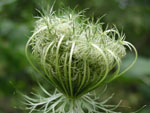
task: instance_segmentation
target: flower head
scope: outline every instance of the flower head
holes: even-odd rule
[[[63,10],[58,13],[51,13],[50,15],[46,15],[37,20],[33,34],[30,38],[27,44],[26,49],[26,53],[28,58],[32,65],[34,64],[31,61],[28,56],[27,50],[30,45],[31,47],[33,56],[38,60],[36,60],[41,67],[41,69],[37,69],[34,65],[34,67],[37,71],[42,70],[44,73],[44,77],[48,80],[61,92],[65,95],[73,98],[84,95],[88,92],[93,90],[105,82],[109,82],[114,79],[118,77],[129,69],[135,62],[136,58],[130,66],[124,71],[120,73],[120,66],[121,60],[126,54],[126,46],[135,50],[137,56],[136,50],[133,45],[126,41],[125,40],[125,36],[119,33],[117,29],[115,28],[103,30],[101,23],[97,21],[96,23],[92,22],[87,18],[86,19],[81,12],[77,13],[73,11],[68,12]],[[113,74],[109,75],[109,71],[117,67],[116,71]]]

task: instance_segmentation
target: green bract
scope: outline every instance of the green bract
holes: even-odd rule
[[[45,78],[49,81],[61,92],[65,95],[72,98],[79,97],[87,93],[88,92],[93,90],[105,82],[109,82],[114,79],[118,77],[129,69],[135,62],[136,58],[130,66],[124,71],[120,73],[120,66],[121,60],[126,54],[126,50],[125,46],[129,47],[130,49],[133,48],[137,56],[136,50],[133,45],[128,42],[124,40],[125,36],[120,34],[116,28],[109,29],[103,30],[102,28],[102,24],[98,21],[95,23],[82,15],[82,13],[74,13],[74,11],[69,12],[62,10],[58,14],[54,13],[42,17],[36,22],[35,29],[32,35],[27,43],[26,50],[27,57],[30,62],[38,72],[40,72],[43,76]],[[28,55],[27,49],[30,45],[34,58],[36,58],[36,62],[40,65],[40,69],[33,65]],[[113,74],[109,74],[110,71],[115,68],[117,69]]]

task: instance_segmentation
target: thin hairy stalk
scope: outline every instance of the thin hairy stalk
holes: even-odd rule
[[[72,45],[70,52],[69,63],[69,67],[68,72],[69,70],[68,75],[69,75],[69,79],[70,93],[72,97],[73,95],[73,90],[72,81],[71,77],[72,79],[71,75],[72,77],[71,73],[71,69],[72,59],[73,51],[75,46],[75,42],[73,42]]]
[[[46,60],[47,54],[50,49],[52,46],[54,42],[51,42],[48,46],[45,51],[44,56],[42,60],[43,67],[44,71],[48,77],[49,77],[52,82],[53,82],[53,76],[49,73],[48,72],[46,68],[47,64],[46,66]]]
[[[111,77],[110,80],[107,81],[108,83],[115,79],[118,75],[120,71],[120,59],[118,58],[117,57],[114,53],[115,52],[110,51],[112,50],[107,49],[108,52],[115,58],[117,65],[117,69],[112,75],[111,73]]]
[[[59,41],[57,46],[56,55],[56,74],[58,74],[59,78],[60,81],[63,87],[65,93],[67,94],[68,93],[65,87],[65,84],[64,84],[62,76],[60,71],[59,64],[59,50],[62,42],[64,38],[64,36],[62,36]]]
[[[82,80],[80,85],[77,91],[77,94],[79,92],[83,85],[84,84],[85,84],[86,77],[87,73],[87,64],[85,60],[84,62],[84,68]]]
[[[122,72],[118,75],[118,77],[122,75],[127,72],[130,68],[132,68],[135,63],[136,63],[138,55],[136,48],[130,43],[126,41],[122,42],[126,45],[126,44],[131,46],[133,49],[135,53],[135,57],[131,64]]]
[[[28,52],[28,46],[30,45],[30,41],[34,38],[35,35],[43,30],[44,30],[48,27],[45,26],[43,27],[37,31],[31,36],[26,45],[25,49],[25,53],[26,57],[30,64],[41,76],[47,80],[47,78],[42,74],[44,73],[41,73],[39,69],[35,66],[29,57]]]
[[[69,85],[68,81],[67,83],[68,79],[67,66],[68,54],[67,52],[65,56],[64,67],[64,74],[66,87],[67,91],[69,91]]]
[[[82,73],[78,73],[77,85],[78,87],[81,83],[81,77]]]
[[[85,88],[89,83],[90,79],[90,69],[88,63],[87,64],[87,79],[85,84]]]

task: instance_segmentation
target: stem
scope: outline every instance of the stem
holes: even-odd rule
[[[72,59],[73,51],[75,46],[75,42],[73,42],[72,45],[70,53],[69,64],[69,71],[68,69],[69,73],[69,83],[71,96],[73,96],[73,89],[72,85],[72,81],[71,77],[72,79],[71,74],[71,67]]]

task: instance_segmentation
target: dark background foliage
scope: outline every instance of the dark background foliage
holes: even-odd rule
[[[63,7],[69,7],[73,8],[77,6],[76,10],[80,11],[86,8],[88,8],[86,13],[87,17],[92,17],[96,20],[105,14],[107,15],[102,18],[102,22],[107,23],[111,26],[114,24],[118,27],[118,29],[126,34],[126,40],[130,41],[137,48],[139,55],[136,65],[129,71],[124,75],[110,84],[108,85],[107,94],[108,95],[114,92],[116,94],[110,103],[117,103],[121,98],[123,101],[121,105],[131,107],[130,110],[131,111],[138,109],[144,105],[150,105],[150,0],[56,0],[54,11]],[[22,101],[16,94],[16,89],[24,93],[28,93],[29,94],[32,89],[38,87],[35,80],[38,76],[38,80],[43,80],[34,71],[27,61],[25,56],[24,49],[27,39],[31,36],[35,20],[37,20],[33,17],[40,15],[35,9],[41,9],[41,5],[43,1],[47,4],[53,5],[54,0],[10,0],[0,0],[0,113],[20,113],[25,112],[17,107]],[[123,60],[122,68],[125,68],[129,64],[134,55],[130,54]],[[150,113],[150,108],[147,107],[139,113]],[[50,87],[47,84],[46,87]],[[103,25],[106,26],[106,24]]]

